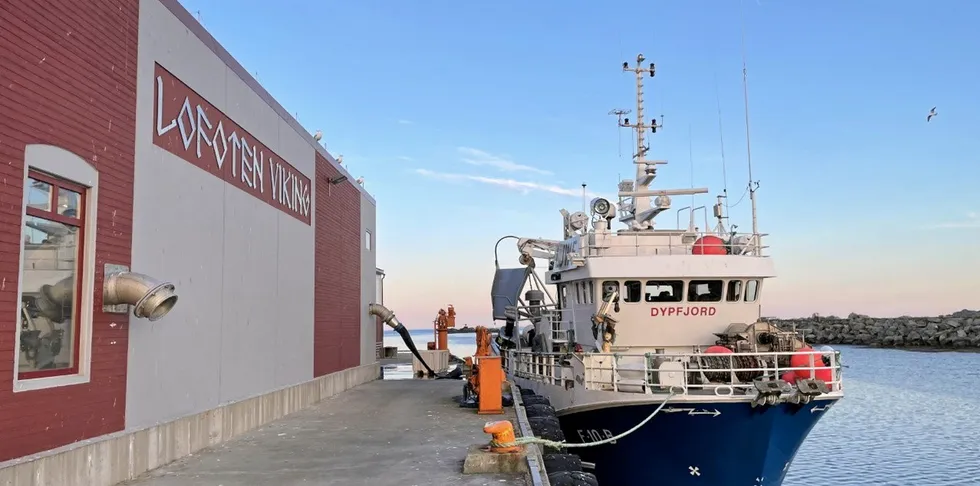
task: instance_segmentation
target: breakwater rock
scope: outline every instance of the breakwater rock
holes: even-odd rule
[[[876,318],[852,313],[846,318],[832,316],[826,317],[815,315],[809,318],[785,319],[769,318],[770,322],[783,329],[790,329],[794,326],[805,333],[808,342],[816,344],[840,344],[888,347],[959,348],[980,348],[980,311],[962,310],[949,315],[933,317],[916,317]]]

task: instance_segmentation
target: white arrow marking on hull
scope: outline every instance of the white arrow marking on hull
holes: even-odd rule
[[[687,412],[688,416],[702,415],[710,415],[716,417],[722,413],[716,409],[712,410],[699,410],[692,408],[678,408],[670,407],[662,410],[666,413],[670,413]]]
[[[689,415],[711,415],[712,417],[716,417],[720,415],[722,413],[716,409],[712,410],[705,410],[695,411],[689,412]]]
[[[812,408],[811,408],[810,412],[813,413],[821,411],[825,411],[829,409],[831,407],[828,405],[824,406],[816,406]]]

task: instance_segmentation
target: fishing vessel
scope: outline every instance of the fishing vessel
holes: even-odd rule
[[[707,207],[678,208],[674,229],[661,229],[654,220],[672,208],[672,197],[709,193],[707,188],[667,189],[651,187],[665,161],[648,159],[647,131],[653,136],[663,123],[644,117],[644,79],[655,75],[655,66],[639,54],[634,65],[623,62],[622,70],[636,77],[636,111],[631,122],[625,110],[615,110],[619,126],[636,131],[635,178],[618,183],[618,204],[601,197],[593,198],[584,211],[561,210],[562,240],[506,236],[517,240],[517,267],[504,268],[495,254],[495,273],[491,293],[494,320],[504,322],[497,341],[509,380],[551,400],[567,442],[588,445],[569,450],[593,467],[600,484],[614,486],[650,485],[781,486],[797,451],[813,427],[843,395],[839,352],[827,347],[811,347],[797,329],[781,329],[762,318],[761,309],[766,282],[777,275],[757,224],[755,186],[751,178],[751,154],[748,192],[752,206],[752,233],[739,235],[728,221],[726,191],[711,208],[714,226],[710,228]],[[542,277],[536,271],[537,261],[548,261]],[[699,211],[703,211],[704,227],[694,224]],[[681,214],[688,214],[687,228],[680,227]],[[612,227],[617,219],[624,227]]]

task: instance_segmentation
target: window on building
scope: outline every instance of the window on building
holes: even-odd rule
[[[368,251],[372,250],[372,234],[370,230],[366,230],[365,233],[365,247]]]
[[[643,286],[641,281],[632,280],[624,281],[624,289],[625,293],[624,297],[624,301],[630,303],[641,302]]]
[[[645,302],[681,302],[683,293],[683,281],[677,280],[670,280],[664,281],[654,280],[646,281],[645,290]]]
[[[27,379],[78,373],[80,330],[79,302],[83,248],[84,208],[86,188],[39,172],[30,171],[25,189],[27,204],[23,232],[23,272],[21,277],[18,379]]]
[[[729,302],[736,302],[740,301],[742,293],[742,281],[738,280],[732,280],[728,282],[726,300]]]
[[[721,301],[722,297],[723,282],[720,280],[692,280],[689,285],[688,290],[688,301],[693,302],[716,302]]]
[[[610,296],[616,291],[617,294],[613,302],[618,302],[620,299],[619,293],[620,289],[619,281],[611,281],[607,280],[602,282],[602,301],[604,302],[608,301]]]
[[[745,297],[745,302],[753,302],[757,300],[759,292],[760,282],[759,280],[749,280],[746,282]]]
[[[563,284],[558,286],[558,306],[563,308],[568,304],[567,297],[567,286]]]

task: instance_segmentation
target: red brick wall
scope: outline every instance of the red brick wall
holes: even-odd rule
[[[361,312],[360,291],[361,277],[360,264],[361,254],[360,191],[352,185],[352,181],[346,181],[328,188],[327,178],[337,177],[340,173],[318,153],[316,157],[315,206],[315,293],[314,316],[314,377],[360,365],[360,340]]]
[[[101,313],[101,293],[95,292],[92,352],[91,383],[13,394],[12,389],[22,205],[25,144],[54,144],[85,158],[100,171],[100,185],[96,247],[96,289],[102,289],[102,265],[107,262],[129,265],[131,259],[138,13],[138,1],[120,0],[78,3],[72,0],[5,0],[0,3],[0,177],[5,181],[0,186],[0,278],[4,283],[0,298],[0,461],[30,454],[124,429],[128,319]]]

